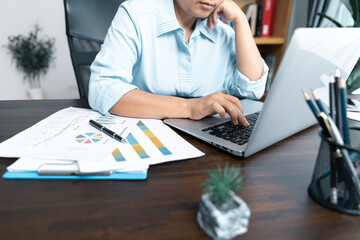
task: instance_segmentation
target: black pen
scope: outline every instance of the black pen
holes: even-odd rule
[[[336,152],[337,154],[336,149],[334,146],[330,145],[331,153],[332,153],[330,159],[330,171],[327,173],[330,173],[330,202],[333,204],[337,204],[338,202],[337,172],[338,166],[335,158]],[[331,117],[329,117],[324,113],[320,113],[319,116],[319,121],[322,122],[323,130],[324,131],[326,131],[326,135],[330,138],[335,141],[335,135],[332,126],[330,125],[330,121],[332,121]],[[322,173],[325,174],[326,171]]]
[[[344,142],[346,145],[350,145],[349,132],[348,128],[347,113],[346,104],[347,106],[347,101],[346,84],[343,78],[341,78],[339,84],[340,96],[342,120],[342,124],[343,132]]]
[[[122,137],[109,129],[103,126],[97,122],[93,120],[89,120],[89,124],[102,132],[103,132],[109,136],[123,143],[126,143],[126,140]]]
[[[335,95],[334,93],[335,99],[335,118],[334,120],[341,134],[341,136],[345,136],[343,134],[342,121],[341,102],[340,91],[339,86],[341,77],[340,70],[337,68],[336,67],[335,78],[334,76],[335,82]]]
[[[330,115],[332,119],[335,119],[335,87],[335,80],[333,76],[331,75],[330,74],[329,87],[329,109]]]

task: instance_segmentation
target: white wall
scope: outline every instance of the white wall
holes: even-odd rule
[[[27,99],[26,91],[28,87],[27,83],[23,81],[23,75],[16,70],[14,62],[11,61],[11,57],[3,46],[8,42],[7,37],[11,35],[24,34],[28,34],[37,22],[42,29],[42,34],[56,39],[56,46],[55,59],[46,76],[43,77],[42,84],[48,99],[75,98],[79,98],[75,77],[71,63],[70,55],[65,32],[65,24],[63,0],[12,0],[3,3],[0,9],[0,100]]]

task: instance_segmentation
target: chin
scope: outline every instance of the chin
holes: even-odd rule
[[[211,11],[197,10],[199,11],[196,11],[193,15],[198,18],[208,18],[211,13]]]

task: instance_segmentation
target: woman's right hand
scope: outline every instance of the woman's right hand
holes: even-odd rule
[[[198,98],[188,99],[187,109],[188,111],[188,118],[195,120],[198,120],[210,115],[219,114],[221,118],[225,119],[228,116],[225,114],[229,114],[232,124],[236,125],[239,123],[244,126],[250,126],[243,114],[243,110],[239,99],[230,95],[219,93],[215,93],[204,97]]]

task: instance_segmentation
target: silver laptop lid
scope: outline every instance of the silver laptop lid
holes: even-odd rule
[[[342,77],[347,78],[360,56],[360,28],[299,28],[295,32],[286,51],[276,74],[270,90],[268,94],[261,113],[250,139],[245,153],[245,157],[249,156],[308,127],[316,123],[316,120],[306,104],[303,97],[302,90],[306,91],[310,93],[312,89],[322,88],[326,88],[330,74],[334,74],[337,66],[340,70]]]

